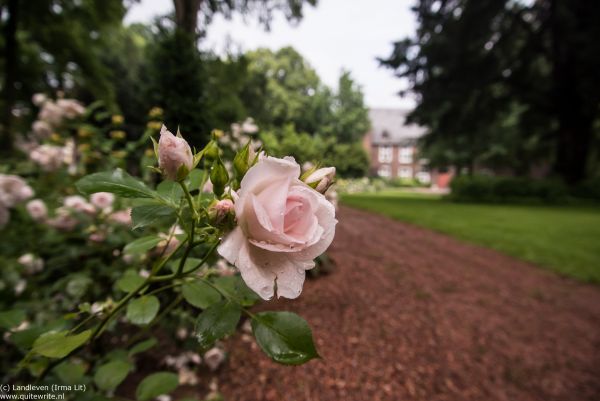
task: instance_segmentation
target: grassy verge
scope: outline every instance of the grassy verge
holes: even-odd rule
[[[538,206],[476,204],[453,203],[442,199],[438,196],[416,195],[392,191],[385,193],[343,195],[342,200],[343,204],[383,214],[393,218],[429,228],[478,244],[490,247],[527,261],[533,262],[567,276],[590,282],[600,283],[600,208],[565,206],[556,207]]]

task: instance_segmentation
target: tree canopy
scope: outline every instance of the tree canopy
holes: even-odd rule
[[[492,165],[497,162],[518,172],[527,172],[535,162],[552,164],[554,172],[572,184],[590,174],[592,151],[599,113],[600,91],[600,49],[596,42],[599,35],[600,3],[581,0],[543,0],[527,3],[510,0],[456,0],[450,1],[420,0],[414,8],[419,25],[415,36],[395,43],[393,53],[381,62],[409,80],[411,89],[417,96],[418,106],[409,119],[430,128],[424,143],[438,161],[447,161],[459,166]]]

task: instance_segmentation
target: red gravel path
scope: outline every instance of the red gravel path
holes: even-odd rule
[[[302,297],[294,301],[283,300],[265,305],[262,309],[290,310],[299,313],[311,324],[322,358],[299,367],[284,367],[271,362],[254,344],[244,341],[239,334],[228,342],[231,358],[220,374],[220,388],[226,400],[244,401],[274,400],[281,401],[472,400],[600,400],[600,288],[563,279],[536,267],[490,250],[467,244],[443,235],[357,210],[341,208],[336,239],[328,254],[338,265],[331,275],[307,282]]]

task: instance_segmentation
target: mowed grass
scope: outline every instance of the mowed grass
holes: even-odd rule
[[[342,196],[342,203],[349,206],[364,209],[451,235],[463,240],[486,246],[550,269],[564,275],[576,278],[583,281],[600,283],[600,207],[499,205],[456,203],[445,200],[438,196],[431,196],[390,191],[376,194],[355,194]]]

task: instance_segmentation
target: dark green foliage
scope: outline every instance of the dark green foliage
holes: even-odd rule
[[[480,202],[531,202],[558,203],[566,201],[569,195],[567,187],[560,180],[538,180],[526,178],[510,177],[468,176],[460,176],[453,179],[451,183],[451,199],[459,201]]]
[[[150,65],[147,78],[150,83],[148,96],[154,104],[163,108],[165,113],[164,123],[174,131],[178,127],[189,143],[197,148],[201,148],[208,142],[211,129],[211,116],[208,107],[208,96],[206,84],[207,78],[206,70],[200,53],[195,46],[195,39],[184,31],[176,29],[171,29],[159,24],[159,31],[149,51]]]
[[[600,49],[597,45],[597,38],[600,34],[600,3],[587,1],[546,0],[530,2],[465,0],[447,2],[420,0],[414,8],[419,22],[416,36],[395,43],[394,52],[382,63],[395,69],[398,75],[408,79],[419,100],[418,108],[410,115],[412,120],[428,127],[430,131],[424,141],[427,154],[435,164],[452,164],[473,170],[475,164],[497,169],[509,169],[523,176],[538,162],[553,164],[554,172],[572,185],[589,174],[591,151],[599,117],[600,81],[597,72],[600,68]]]
[[[588,199],[598,201],[600,201],[600,177],[596,177],[594,178],[590,178],[585,180],[580,183],[574,188],[572,192],[574,196],[584,199]]]

